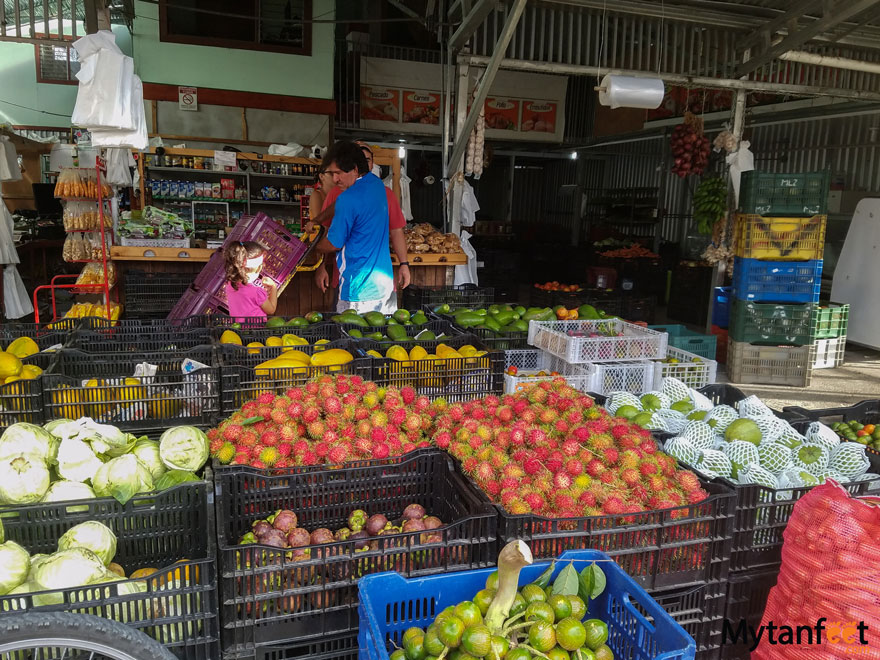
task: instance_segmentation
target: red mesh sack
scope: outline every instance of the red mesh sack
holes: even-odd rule
[[[880,660],[880,498],[855,498],[834,482],[828,481],[812,490],[796,503],[783,535],[782,566],[776,586],[771,590],[758,634],[760,640],[751,660]],[[769,635],[771,622],[775,644],[771,643]],[[791,628],[790,637],[782,626]]]

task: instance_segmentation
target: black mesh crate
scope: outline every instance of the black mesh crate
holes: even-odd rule
[[[169,331],[189,331],[193,330],[211,328],[216,317],[205,314],[172,319],[162,318],[109,320],[102,317],[84,317],[75,329],[98,332],[111,336],[117,332],[152,331],[158,332]]]
[[[536,560],[554,558],[567,549],[595,549],[606,553],[646,589],[655,590],[696,585],[727,578],[731,546],[734,495],[728,486],[701,480],[703,487],[709,494],[708,498],[699,503],[661,511],[648,511],[624,516],[603,516],[555,519],[530,514],[512,515],[499,506],[499,549],[512,540],[521,539],[529,545]]]
[[[435,398],[442,397],[449,401],[462,401],[503,391],[504,355],[503,351],[491,351],[481,356],[410,360],[399,361],[391,358],[374,358],[371,362],[371,379],[382,386],[392,385],[399,388],[410,385],[419,394]],[[475,335],[463,334],[448,340],[431,342],[420,342],[429,353],[433,353],[441,343],[455,349],[472,344],[479,352],[488,349]],[[377,344],[370,340],[359,340],[358,349],[362,354],[371,349],[377,350]]]
[[[724,617],[735,633],[743,620],[748,627],[757,630],[761,622],[770,591],[776,584],[779,571],[775,569],[760,571],[753,570],[731,573],[727,587],[726,611]],[[742,643],[723,645],[721,657],[725,660],[749,660],[749,645]]]
[[[67,341],[71,333],[81,325],[81,319],[62,319],[52,324],[46,325],[40,325],[28,323],[5,322],[0,325],[0,350],[5,350],[14,340],[24,337],[28,337],[34,340],[40,351],[55,347],[63,346]]]
[[[224,660],[298,660],[302,659],[317,660],[358,660],[359,654],[357,631],[336,635],[332,635],[324,638],[261,646],[245,651],[239,651],[224,654]]]
[[[255,648],[295,640],[316,639],[357,630],[357,579],[364,575],[393,569],[409,577],[488,567],[497,562],[496,512],[468,483],[445,452],[423,451],[401,457],[393,463],[368,464],[304,472],[293,470],[270,475],[252,468],[227,468],[217,473],[215,482],[220,553],[223,635],[224,647],[237,653],[252,653]],[[353,540],[309,546],[309,556],[295,561],[292,551],[259,545],[237,545],[241,535],[250,530],[252,523],[284,507],[296,512],[299,526],[311,531],[321,527],[333,530],[344,526],[350,511],[360,508],[371,514],[382,513],[393,521],[409,504],[418,503],[445,524],[437,530],[440,539],[429,543],[420,532],[373,537],[367,549],[355,552]]]
[[[696,647],[695,660],[716,660],[720,659],[724,615],[727,596],[727,585],[719,580],[703,584],[682,588],[649,592],[652,597],[694,639]],[[654,621],[637,603],[631,602],[649,621]]]
[[[112,354],[138,352],[182,352],[211,344],[210,331],[206,328],[183,330],[170,327],[163,329],[159,327],[125,325],[111,330],[78,330],[72,333],[68,342],[68,347],[92,354]]]
[[[656,303],[656,296],[626,296],[622,298],[622,303],[620,311],[616,313],[621,317],[628,321],[635,323],[640,322],[650,324],[654,323]]]
[[[447,304],[452,308],[475,308],[486,307],[494,303],[494,289],[490,287],[481,287],[469,284],[454,286],[429,287],[412,285],[403,290],[403,307],[410,309],[421,309],[426,306],[432,307],[442,304]]]
[[[396,341],[389,338],[381,340],[370,340],[381,347],[374,349],[382,353],[392,346],[401,345],[409,350],[415,345],[422,345],[439,342],[445,340],[416,339],[417,335],[426,330],[430,331],[437,337],[444,334],[447,339],[463,334],[461,330],[448,321],[442,320],[429,320],[427,324],[417,325],[400,325],[406,332],[407,339]],[[337,327],[345,327],[345,336],[351,337],[351,331],[356,329],[364,335],[376,332],[380,332],[387,337],[387,327],[373,329],[369,330],[355,327],[349,324]]]
[[[827,213],[827,200],[830,184],[830,171],[825,171],[802,173],[778,173],[754,171],[743,172],[739,200],[739,210],[744,213],[762,216],[788,216],[801,217]]]
[[[178,425],[206,426],[212,423],[220,411],[220,373],[213,347],[201,346],[187,351],[93,354],[74,349],[62,349],[43,377],[45,419],[91,417],[100,422],[112,424],[129,431],[144,431]],[[155,375],[139,374],[144,363],[156,367]]]
[[[193,282],[197,273],[148,272],[136,270],[126,270],[123,281],[123,290],[125,303],[124,314],[127,319],[153,319],[167,316]]]
[[[482,328],[469,328],[465,331],[479,338],[481,342],[493,351],[502,351],[524,349],[529,349],[528,332],[496,332],[490,329]]]
[[[308,340],[310,344],[319,340],[336,341],[346,337],[342,327],[338,324],[327,322],[322,322],[302,327],[291,326],[254,327],[243,324],[241,328],[234,328],[222,326],[215,327],[211,332],[211,336],[214,341],[219,343],[224,332],[228,330],[236,333],[241,340],[243,345],[253,342],[258,342],[264,344],[271,338],[283,339],[284,335],[294,335]],[[292,347],[298,348],[297,344]]]
[[[43,375],[30,379],[22,379],[5,384],[0,384],[0,432],[10,425],[21,422],[41,424],[45,421],[43,401]],[[36,353],[22,360],[23,365],[32,365],[38,367],[44,371],[48,369],[55,356],[53,352]]]
[[[372,371],[371,360],[367,358],[359,358],[353,340],[343,339],[330,342],[322,345],[296,346],[289,348],[312,355],[319,348],[326,350],[337,348],[347,350],[356,358],[344,365],[320,366],[292,366],[288,368],[275,368],[257,371],[257,367],[265,361],[278,357],[286,347],[268,347],[261,349],[249,349],[243,346],[224,344],[219,347],[222,384],[221,406],[224,414],[230,414],[239,408],[244,403],[257,397],[261,392],[273,392],[281,395],[289,388],[303,385],[317,376],[327,373],[357,374],[369,381]]]
[[[139,569],[154,568],[163,571],[154,577],[141,579],[147,592],[119,594],[119,582],[45,592],[55,603],[41,607],[45,610],[92,614],[120,621],[155,638],[182,660],[215,660],[220,655],[214,512],[209,482],[192,482],[158,493],[137,495],[124,505],[110,498],[77,501],[75,510],[67,503],[30,505],[2,510],[6,538],[17,542],[33,554],[56,552],[58,539],[70,528],[85,521],[98,521],[110,527],[117,537],[116,561],[129,575]],[[31,593],[0,597],[0,607],[4,611],[34,610],[34,597]]]

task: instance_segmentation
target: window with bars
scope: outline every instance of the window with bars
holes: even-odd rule
[[[160,37],[162,41],[222,47],[269,51],[306,55],[311,55],[311,38],[312,0],[159,0],[160,10]]]
[[[36,44],[36,57],[37,81],[44,83],[67,84],[77,84],[76,74],[79,70],[80,64],[76,50],[69,45],[46,43]]]

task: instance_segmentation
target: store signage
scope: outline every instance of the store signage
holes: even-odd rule
[[[178,86],[179,105],[179,109],[185,111],[198,111],[198,92],[196,87],[188,87]]]

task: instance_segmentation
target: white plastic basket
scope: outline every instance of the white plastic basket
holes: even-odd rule
[[[816,356],[812,368],[819,369],[837,368],[844,363],[846,340],[846,334],[841,337],[830,339],[820,339],[815,342],[816,348]]]
[[[667,353],[668,334],[616,319],[603,320],[594,320],[530,322],[528,340],[529,344],[559,357],[571,364],[659,359],[665,358]]]
[[[570,386],[582,392],[589,392],[593,377],[587,365],[572,365],[555,356],[542,351],[534,351],[536,362],[532,368],[523,368],[516,364],[519,371],[516,376],[504,374],[504,394],[510,394],[541,381],[548,381],[560,377],[564,377]],[[529,351],[516,351],[523,354]],[[539,372],[547,375],[538,376]]]
[[[584,365],[590,373],[590,379],[589,392],[605,395],[614,391],[625,391],[639,395],[654,389],[655,363],[650,360],[638,360],[640,361],[595,363]]]
[[[539,370],[543,369],[541,360],[543,353],[537,349],[515,349],[504,351],[505,363],[505,371],[514,365],[519,370]]]
[[[716,382],[717,370],[717,362],[694,354],[669,345],[666,359],[676,359],[678,363],[670,363],[658,361],[654,362],[654,382],[659,388],[664,378],[673,377],[681,381],[690,388],[697,389]]]

